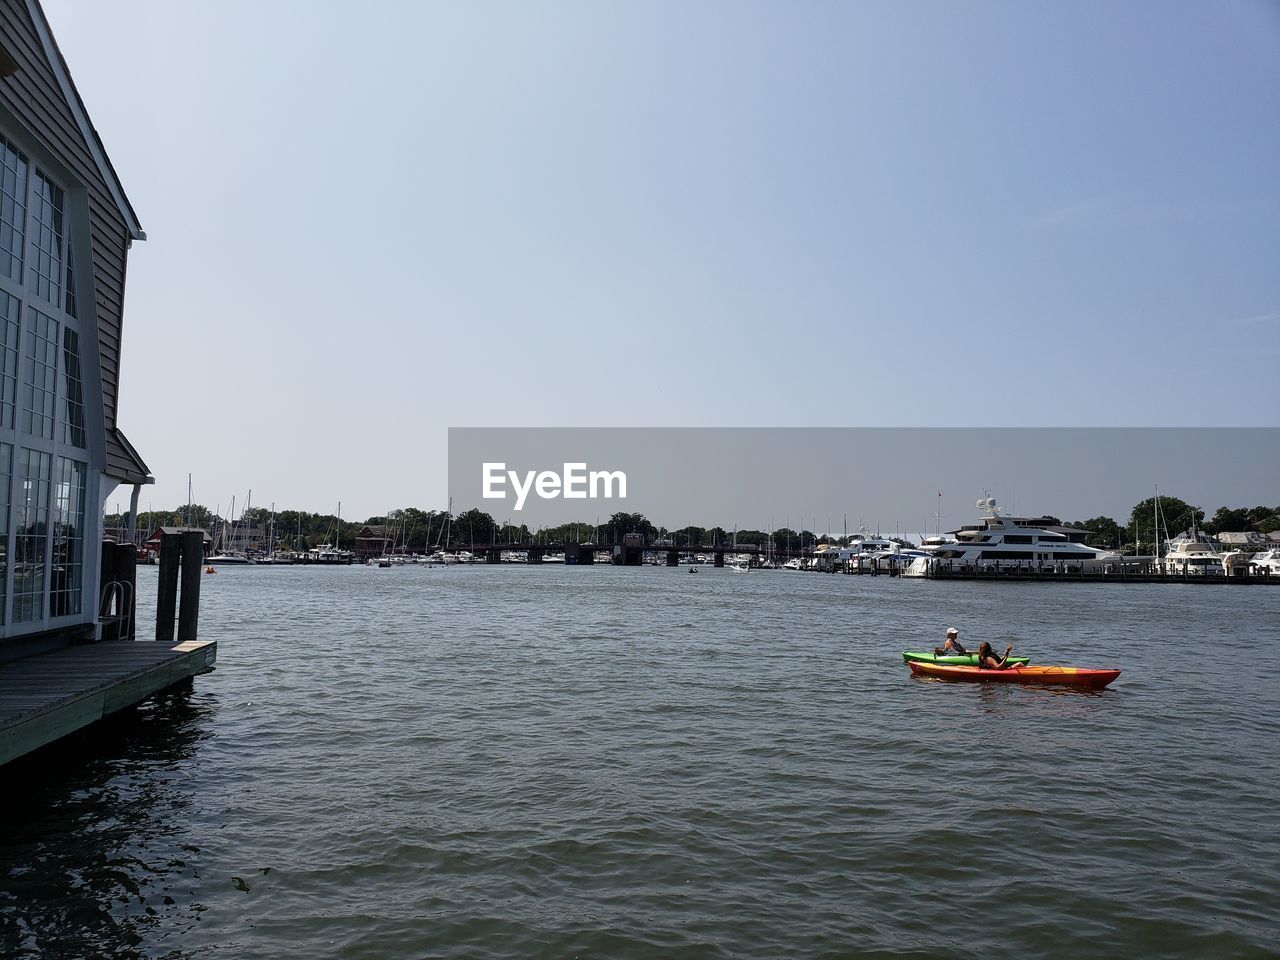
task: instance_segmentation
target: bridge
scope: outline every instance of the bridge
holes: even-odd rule
[[[446,552],[467,551],[477,556],[483,556],[486,563],[494,564],[502,562],[502,554],[515,552],[524,553],[528,563],[542,563],[548,553],[563,553],[566,565],[593,564],[596,554],[602,552],[611,556],[615,565],[638,566],[644,563],[645,554],[665,555],[666,566],[677,566],[681,555],[695,554],[713,557],[714,566],[723,568],[726,554],[746,555],[751,566],[759,566],[766,554],[765,548],[757,545],[677,545],[669,543],[648,543],[628,537],[623,543],[612,545],[564,542],[489,544],[454,544]],[[813,551],[776,551],[772,554],[778,557],[811,556]]]

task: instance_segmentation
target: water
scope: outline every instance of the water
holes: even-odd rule
[[[227,568],[203,580],[202,635],[220,640],[216,673],[3,773],[0,846],[0,954],[6,958],[755,957],[971,957],[1260,956],[1280,953],[1279,700],[1274,664],[1280,645],[1280,590],[1260,586],[948,583],[777,572],[504,566],[451,568]],[[966,643],[1011,641],[1037,661],[1124,668],[1114,687],[1100,693],[945,683],[910,678],[899,651],[935,645],[952,624]],[[144,621],[153,616],[154,568],[140,570]]]

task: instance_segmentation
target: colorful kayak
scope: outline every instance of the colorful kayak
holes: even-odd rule
[[[905,651],[902,656],[905,663],[917,661],[950,665],[958,665],[977,666],[978,662],[977,654],[938,656],[931,652],[919,652]],[[1020,664],[1027,664],[1030,658],[1011,656],[1008,662]]]
[[[909,660],[908,664],[913,674],[955,681],[1010,682],[1046,685],[1061,685],[1099,689],[1105,687],[1119,676],[1121,671],[1117,669],[1092,669],[1056,666],[1022,666],[1001,670],[981,669],[976,666],[951,665]]]

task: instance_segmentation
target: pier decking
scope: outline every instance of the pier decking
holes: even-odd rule
[[[212,670],[217,654],[217,642],[196,640],[179,642],[141,641],[117,641],[70,647],[0,664],[0,765],[39,748],[115,712],[138,703],[157,692],[180,681]]]

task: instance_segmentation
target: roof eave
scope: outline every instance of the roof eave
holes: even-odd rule
[[[135,212],[124,192],[123,187],[90,120],[85,106],[71,77],[69,69],[58,47],[47,19],[38,0],[27,0],[27,7],[60,88],[71,109],[89,150],[124,220],[130,239],[142,241],[146,239]]]

